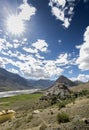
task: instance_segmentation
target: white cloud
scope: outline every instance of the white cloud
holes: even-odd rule
[[[45,58],[40,55],[38,54],[40,53],[36,53],[35,58],[33,54],[31,55],[32,54],[27,55],[17,51],[16,50],[13,54],[13,52],[9,50],[8,53],[9,58],[4,57],[0,58],[2,59],[2,65],[6,66],[6,65],[10,64],[16,67],[18,67],[20,72],[21,72],[23,76],[27,78],[40,79],[51,79],[49,78],[53,79],[56,78],[63,73],[64,69],[60,68],[63,67],[61,66],[65,64],[65,66],[68,62],[65,60],[61,61],[60,59],[59,61],[57,59],[61,58],[62,56],[62,53],[60,56],[55,60],[45,60]],[[67,55],[68,54],[63,54],[63,58],[64,56],[66,59]],[[15,57],[18,60],[14,60]],[[10,69],[10,71],[15,71],[11,69]],[[60,64],[60,66],[57,65]],[[59,62],[57,63],[57,61]]]
[[[27,38],[25,38],[24,37],[23,42],[27,42]]]
[[[76,4],[75,5],[75,0],[49,0],[49,5],[51,8],[52,16],[53,14],[56,18],[57,19],[63,22],[63,24],[62,25],[66,28],[68,28],[72,19],[74,12],[74,8]]]
[[[6,41],[6,39],[2,38],[0,38],[0,43],[5,43]]]
[[[69,60],[68,62],[68,54],[66,53],[62,54],[59,55],[57,60],[56,61],[57,66],[60,66],[68,64]]]
[[[0,66],[6,68],[6,70],[8,65],[11,66],[9,69],[10,72],[17,73],[17,72],[26,78],[41,79],[52,79],[56,78],[63,73],[63,72],[65,68],[62,67],[66,67],[64,66],[69,65],[69,54],[65,53],[64,54],[60,54],[55,60],[46,59],[45,56],[49,53],[45,53],[49,51],[48,48],[48,43],[44,40],[40,39],[36,41],[37,42],[30,44],[32,43],[27,43],[27,39],[23,41],[26,43],[22,44],[23,40],[22,38],[22,41],[17,40],[19,39],[15,39],[11,41],[10,40],[10,44],[6,38],[6,40],[2,38],[1,37],[1,41],[0,45],[2,45],[2,47],[1,54],[4,56],[0,57]],[[18,70],[15,71],[15,68],[18,68]],[[14,46],[17,45],[17,47]],[[18,71],[19,70],[19,73]]]
[[[59,67],[58,68],[55,62],[55,60],[50,61],[48,60],[45,61],[45,59],[38,58],[38,59],[36,58],[32,55],[27,55],[27,56],[23,54],[19,53],[14,54],[11,52],[13,54],[11,54],[13,57],[17,57],[18,59],[19,60],[14,60],[14,58],[13,59],[9,57],[9,59],[4,57],[0,58],[2,59],[2,65],[5,65],[3,66],[10,64],[16,67],[18,67],[23,76],[27,78],[40,79],[47,79],[52,78],[50,79],[54,78],[57,78],[61,73],[62,75],[63,69]],[[10,69],[10,71],[15,71],[11,69]]]
[[[89,75],[81,74],[79,74],[77,78],[79,80],[85,82],[89,81]]]
[[[69,74],[72,74],[73,72],[73,70],[71,70],[70,69]]]
[[[44,69],[46,72],[48,76],[52,78],[52,77],[55,78],[53,77],[57,78],[58,76],[62,74],[63,71],[64,70],[59,67],[58,68],[55,62],[56,61],[49,60],[44,62],[46,62],[46,63],[44,67]]]
[[[69,78],[73,81],[77,81],[76,80],[84,82],[88,82],[89,80],[89,75],[84,74],[80,74],[76,77]]]
[[[5,44],[6,40],[2,38],[0,38],[0,51],[4,50],[2,49],[5,48]]]
[[[0,38],[0,51],[6,50],[12,48],[13,47],[11,43],[9,42],[4,38]]]
[[[21,20],[30,20],[30,19],[34,14],[35,16],[36,10],[36,8],[31,5],[27,3],[27,0],[23,0],[23,4],[21,6],[20,4],[19,10],[20,8],[20,12],[18,16]]]
[[[23,3],[27,3],[27,0],[23,0]]]
[[[0,56],[0,67],[3,67],[4,69],[5,66],[2,58]]]
[[[8,71],[12,73],[18,74],[19,73],[18,70],[17,70],[13,68],[9,68]]]
[[[76,45],[76,47],[75,45],[76,49],[80,49],[81,47],[81,45]]]
[[[38,59],[46,59],[38,53],[35,55]]]
[[[8,48],[12,48],[14,46],[9,42],[6,43],[6,44]]]
[[[64,21],[64,12],[61,11],[61,9],[60,11],[58,7],[52,7],[52,14],[56,16],[56,18],[62,21]]]
[[[14,38],[13,43],[19,43],[19,40],[15,39]]]
[[[76,62],[77,63],[79,68],[82,70],[89,70],[89,25],[86,29],[86,30],[84,34],[84,42],[81,46],[79,52],[79,56]]]
[[[38,41],[32,44],[32,46],[36,48],[38,50],[42,52],[47,52],[48,44],[44,41],[46,40],[41,40],[39,39]]]
[[[22,49],[29,53],[34,53],[32,54],[39,52],[37,51],[39,50],[35,49],[25,47]]]

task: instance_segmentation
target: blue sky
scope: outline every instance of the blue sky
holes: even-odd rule
[[[0,56],[0,67],[4,68],[10,72],[17,73],[22,76],[29,79],[57,79],[60,75],[64,75],[73,80],[89,81],[89,23],[89,0],[12,0],[14,1],[8,0],[0,0]]]

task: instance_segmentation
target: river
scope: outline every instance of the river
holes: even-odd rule
[[[10,91],[0,92],[0,98],[7,97],[9,97],[22,94],[30,94],[38,91],[40,89],[30,89],[28,90],[22,90]]]

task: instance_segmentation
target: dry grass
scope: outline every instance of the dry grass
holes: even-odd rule
[[[58,106],[56,105],[55,105],[48,107],[46,105],[46,108],[44,107],[46,102],[39,102],[37,97],[33,99],[35,100],[28,99],[28,98],[23,101],[22,99],[21,103],[19,99],[19,102],[11,102],[12,104],[10,105],[13,109],[15,104],[16,114],[16,120],[15,118],[12,122],[8,122],[1,124],[0,129],[1,130],[40,130],[40,127],[42,127],[42,124],[45,124],[47,128],[47,130],[53,130],[54,127],[56,129],[59,128],[62,130],[74,130],[74,127],[76,127],[76,130],[80,130],[80,126],[82,126],[81,130],[84,130],[85,126],[85,124],[80,120],[83,118],[89,118],[89,98],[84,97],[76,99],[75,104],[71,103],[67,105],[59,110]],[[57,114],[60,112],[64,112],[68,114],[70,116],[71,120],[70,122],[66,123],[58,124],[57,119]],[[41,112],[37,114],[33,114],[33,111],[35,110],[39,110]],[[34,106],[34,110],[32,107]],[[4,107],[6,107],[5,105]],[[9,100],[8,101],[9,103]]]
[[[83,90],[89,90],[89,82],[87,83],[81,84],[77,86],[69,88],[71,89],[69,90],[72,90],[74,92],[81,92]]]

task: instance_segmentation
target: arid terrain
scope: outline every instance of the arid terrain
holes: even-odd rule
[[[26,94],[22,95],[14,96],[15,97],[4,98],[0,99],[0,111],[8,109],[11,109],[15,111],[16,112],[15,117],[13,120],[4,122],[0,124],[0,130],[88,130],[89,128],[89,124],[86,123],[85,120],[89,120],[89,91],[87,90],[86,91],[82,91],[82,95],[77,96],[75,99],[68,99],[62,100],[56,103],[52,104],[51,105],[50,100],[40,100],[43,94],[43,93]],[[59,113],[63,114],[64,113],[61,118],[63,117],[65,118],[65,116],[66,114],[68,119],[66,122],[65,119],[64,119],[61,122],[59,119],[58,115]],[[86,88],[86,89],[88,88],[88,84]],[[87,91],[87,93],[83,93],[86,92]]]

